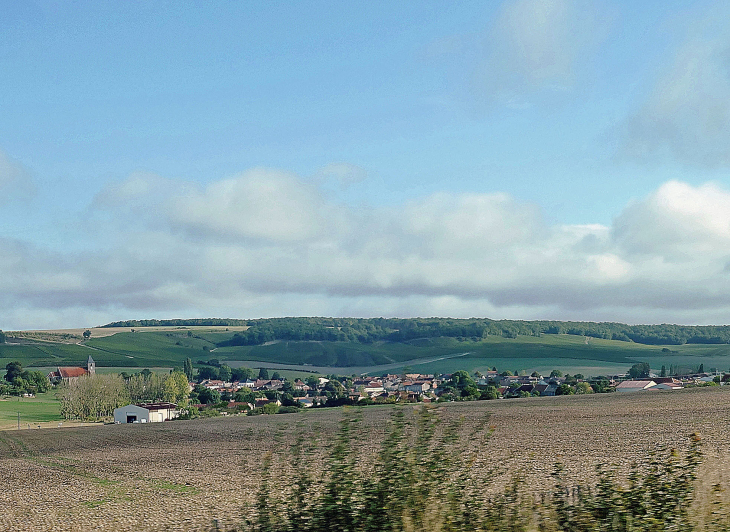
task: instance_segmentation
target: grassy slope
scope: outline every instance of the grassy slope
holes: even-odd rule
[[[189,337],[187,331],[171,330],[116,334],[112,336],[89,339],[86,346],[41,342],[31,345],[0,345],[0,368],[11,360],[19,360],[26,366],[81,365],[91,354],[99,366],[113,366],[134,368],[181,366],[187,356],[194,360],[216,358],[220,360],[248,360],[321,366],[367,366],[405,362],[412,360],[469,352],[467,357],[446,360],[416,367],[423,371],[448,371],[496,366],[501,370],[553,367],[597,367],[624,370],[637,361],[648,361],[653,368],[673,364],[695,367],[704,362],[706,370],[715,367],[726,371],[730,366],[730,345],[698,345],[670,346],[671,353],[662,352],[662,346],[651,346],[626,342],[592,339],[587,342],[584,337],[567,335],[520,336],[514,339],[492,336],[477,342],[445,338],[415,340],[405,344],[384,342],[370,344],[311,342],[278,342],[267,345],[219,348],[215,350],[215,343],[231,336],[231,332],[195,332]]]

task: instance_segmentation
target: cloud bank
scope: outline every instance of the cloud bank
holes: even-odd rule
[[[135,174],[100,191],[94,199],[88,233],[92,241],[89,251],[74,254],[52,253],[19,241],[4,239],[0,264],[0,299],[3,328],[86,326],[120,318],[202,316],[254,317],[284,315],[412,316],[432,315],[702,323],[725,322],[730,305],[730,192],[712,183],[696,187],[674,180],[626,206],[611,225],[550,225],[537,207],[504,194],[433,194],[392,207],[370,208],[341,205],[310,180],[272,169],[253,169],[239,175],[211,182],[206,187],[147,174]]]

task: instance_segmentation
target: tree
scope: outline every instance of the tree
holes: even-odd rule
[[[650,373],[650,368],[649,364],[645,362],[641,362],[633,365],[629,370],[628,374],[632,379],[643,378],[648,378]]]
[[[559,378],[563,376],[563,375],[562,371],[555,369],[553,369],[550,374],[550,378]]]
[[[163,393],[163,399],[168,402],[176,403],[179,407],[184,408],[188,405],[189,385],[187,378],[183,372],[173,372],[171,375],[165,376],[162,387]]]
[[[255,396],[253,391],[248,388],[241,388],[235,393],[234,398],[235,402],[254,403],[255,401]]]
[[[345,397],[345,389],[339,381],[335,380],[331,380],[324,385],[323,391],[328,398],[334,397],[335,398]]]
[[[480,399],[485,400],[492,400],[498,398],[498,391],[496,387],[492,386],[488,386],[481,392]]]
[[[50,389],[51,385],[49,380],[46,374],[40,371],[32,371],[28,372],[24,372],[24,377],[28,383],[28,392],[37,393],[45,393]]]
[[[586,382],[580,382],[576,385],[575,392],[577,394],[589,394],[594,393],[594,391],[592,387]]]
[[[239,368],[233,368],[232,370],[231,379],[234,381],[242,381],[253,380],[255,376],[253,370],[245,367]]]
[[[282,380],[282,378],[279,372],[276,371],[272,374],[271,379],[274,380]]]
[[[4,334],[2,330],[0,330],[0,344],[5,343],[6,341],[6,337],[5,332]]]
[[[205,380],[214,380],[219,378],[219,372],[218,368],[207,366],[198,368],[198,374],[197,378],[199,382]]]
[[[183,370],[189,382],[193,380],[194,372],[192,361],[189,357],[187,358],[186,358],[184,363]]]
[[[305,383],[313,390],[317,389],[317,388],[319,384],[319,380],[317,377],[313,376],[309,376],[305,379]]]
[[[267,369],[265,368],[260,368],[259,374],[258,377],[261,380],[269,380],[269,374]]]
[[[212,390],[201,385],[195,385],[194,392],[196,393],[201,404],[215,404],[220,402],[220,393],[216,390]]]
[[[571,395],[575,394],[575,391],[572,386],[571,386],[567,384],[562,384],[556,388],[556,395]]]
[[[665,377],[667,376],[667,372],[666,367],[667,366],[663,365],[661,367],[660,377]]]
[[[86,341],[87,340],[89,339],[91,335],[91,331],[87,329],[83,333],[83,337]]]
[[[21,363],[18,361],[13,361],[6,364],[6,368],[5,381],[12,383],[16,377],[21,377],[23,372]]]
[[[463,390],[468,387],[472,387],[476,388],[476,384],[469,374],[465,370],[460,370],[453,373],[450,381],[452,386],[458,390]]]
[[[225,382],[230,382],[232,374],[231,369],[228,365],[224,364],[222,364],[218,370],[219,374],[219,379]]]
[[[268,399],[272,401],[275,401],[279,399],[279,392],[275,390],[265,390],[264,392],[264,396]]]
[[[480,389],[475,385],[467,385],[461,390],[461,394],[462,398],[469,399],[476,399],[480,397],[481,393]]]
[[[99,419],[113,415],[114,408],[130,403],[130,396],[125,382],[118,374],[96,374],[81,377],[73,380],[67,384],[63,385],[59,394],[61,402],[61,413],[68,419]]]
[[[698,373],[704,373],[704,365],[702,362],[699,366]]]

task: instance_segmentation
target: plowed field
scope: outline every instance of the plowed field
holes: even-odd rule
[[[267,451],[277,452],[289,446],[299,431],[326,446],[336,431],[341,409],[324,409],[297,414],[250,417],[231,417],[141,425],[114,425],[73,428],[33,429],[0,432],[0,530],[117,530],[122,531],[201,530],[217,519],[222,523],[235,523],[256,490],[262,458]],[[707,460],[702,473],[709,477],[724,473],[730,461],[730,387],[708,389],[511,400],[453,404],[442,407],[442,416],[452,419],[463,418],[463,437],[488,417],[495,434],[481,448],[475,468],[486,472],[495,468],[508,475],[519,472],[535,487],[552,485],[549,475],[555,461],[562,461],[575,479],[589,477],[596,462],[628,465],[632,460],[661,445],[686,448],[688,433],[700,432]],[[363,456],[372,456],[392,411],[392,407],[367,407],[359,428]]]

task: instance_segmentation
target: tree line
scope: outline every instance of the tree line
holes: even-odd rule
[[[730,344],[730,326],[692,326],[667,324],[651,325],[631,325],[609,322],[531,321],[511,320],[432,318],[272,318],[247,321],[248,329],[235,334],[230,338],[218,343],[218,347],[257,345],[272,341],[322,341],[351,342],[367,344],[379,341],[404,342],[421,338],[448,337],[477,339],[492,336],[515,338],[520,335],[539,336],[546,334],[565,334],[653,345],[714,344]]]

